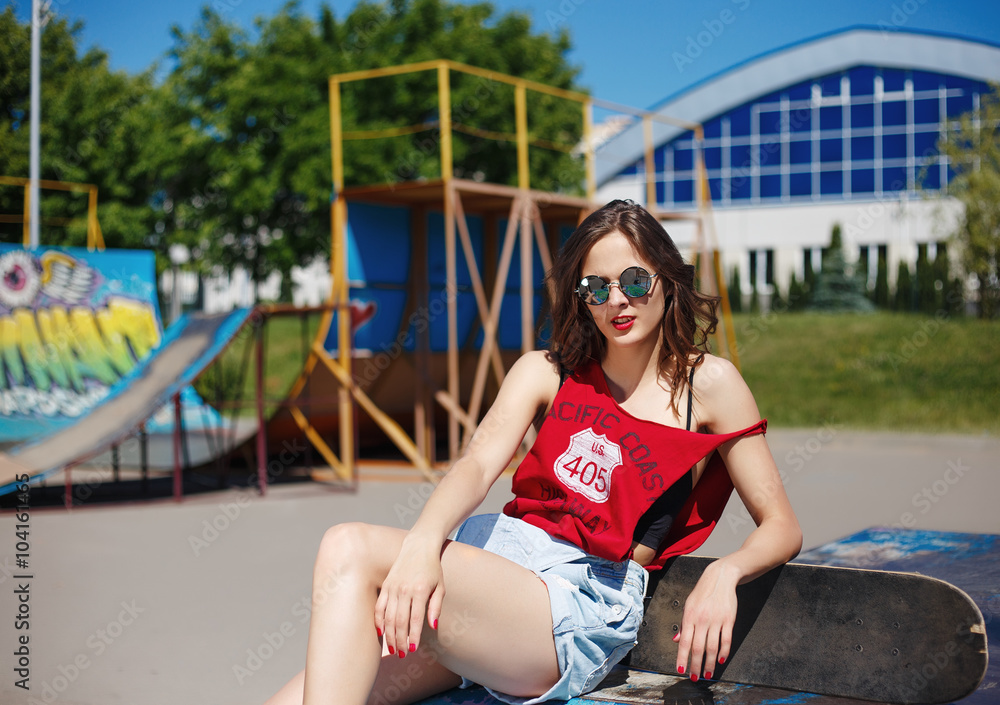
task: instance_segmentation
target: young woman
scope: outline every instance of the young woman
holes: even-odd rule
[[[552,350],[529,353],[516,362],[465,453],[441,481],[410,531],[362,524],[335,525],[323,536],[314,570],[313,603],[305,669],[268,702],[274,704],[392,705],[409,703],[464,683],[480,683],[501,700],[520,705],[573,697],[593,689],[635,643],[648,575],[672,556],[693,550],[707,538],[734,487],[758,525],[739,550],[710,564],[685,603],[680,633],[677,671],[706,679],[728,657],[737,605],[735,587],[796,556],[802,537],[763,434],[765,427],[749,389],[732,364],[703,351],[716,324],[716,301],[693,290],[694,274],[660,224],[639,205],[616,200],[589,216],[565,244],[550,275],[554,289]],[[513,480],[514,498],[500,515],[470,516],[506,467],[533,422],[540,433]],[[455,541],[446,539],[461,524]]]

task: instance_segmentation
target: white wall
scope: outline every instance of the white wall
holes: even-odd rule
[[[930,243],[929,254],[933,258],[936,242],[948,240],[961,215],[961,204],[954,198],[921,199],[899,194],[885,200],[855,201],[836,203],[797,204],[719,209],[712,210],[712,219],[727,278],[733,267],[740,266],[740,278],[747,295],[749,291],[749,251],[775,250],[774,275],[781,292],[786,294],[792,271],[801,282],[804,273],[803,250],[807,247],[819,249],[828,245],[834,224],[840,223],[848,262],[856,261],[861,245],[887,245],[889,283],[893,285],[900,259],[913,266],[917,260],[917,244]],[[644,204],[644,187],[632,176],[628,181],[611,182],[598,190],[597,201],[603,203],[616,198],[630,198]],[[665,228],[688,258],[696,244],[697,231],[695,221],[665,221]],[[763,254],[759,254],[760,272],[758,281],[763,282]],[[958,252],[952,247],[948,252],[954,264]],[[874,254],[869,272],[873,282],[875,274]]]

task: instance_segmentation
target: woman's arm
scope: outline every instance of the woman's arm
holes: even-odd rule
[[[763,434],[733,439],[719,448],[719,452],[726,465],[735,488],[757,526],[738,550],[710,564],[686,601],[681,631],[678,635],[678,672],[684,673],[690,662],[690,674],[695,681],[700,674],[710,678],[716,663],[724,663],[729,656],[733,626],[736,614],[736,586],[749,581],[792,559],[801,548],[801,531],[782,484],[778,469]],[[723,358],[707,357],[704,371],[696,376],[695,395],[700,404],[701,420],[712,433],[725,433],[749,427],[761,419],[751,392],[734,366]]]
[[[382,586],[375,610],[375,627],[384,632],[387,643],[404,650],[411,644],[418,645],[425,615],[429,625],[434,628],[440,613],[445,590],[441,576],[440,553],[447,536],[479,506],[496,480],[507,467],[538,411],[547,407],[559,389],[559,372],[542,351],[535,351],[522,356],[507,374],[495,401],[474,434],[468,447],[431,494],[414,525],[405,538],[400,553]]]

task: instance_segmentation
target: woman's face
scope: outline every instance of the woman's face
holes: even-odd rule
[[[598,328],[608,341],[609,346],[633,347],[656,343],[660,338],[665,306],[662,275],[653,277],[650,290],[644,295],[634,298],[627,297],[618,284],[622,271],[638,265],[651,274],[657,274],[654,266],[640,255],[625,236],[619,231],[613,231],[603,237],[593,245],[583,260],[581,278],[595,275],[612,283],[607,301],[598,305],[585,305]]]

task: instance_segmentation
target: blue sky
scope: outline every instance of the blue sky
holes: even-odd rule
[[[747,0],[493,0],[498,12],[517,10],[530,13],[537,32],[567,27],[574,45],[567,59],[581,69],[579,83],[601,99],[647,108],[708,77],[758,55],[801,40],[856,25],[874,25],[889,30],[922,30],[955,34],[1000,44],[1000,1],[985,0]],[[196,21],[200,8],[206,4],[245,27],[251,27],[255,16],[275,14],[285,0],[50,0],[55,12],[86,24],[81,36],[83,47],[99,46],[109,54],[112,68],[140,72],[165,55],[171,44],[169,29],[174,23],[188,29]],[[339,18],[347,14],[356,1],[328,0]],[[24,19],[30,15],[31,0],[8,1]],[[302,11],[317,17],[320,0],[301,0]]]

